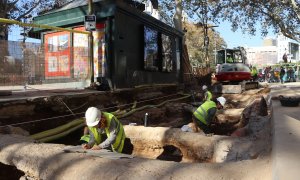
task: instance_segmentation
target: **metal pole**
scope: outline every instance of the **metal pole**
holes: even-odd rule
[[[148,119],[148,113],[145,113],[144,122],[144,127],[147,127],[148,121],[147,117]]]
[[[203,25],[204,23],[204,39],[205,55],[205,59],[206,67],[209,67],[210,66],[208,54],[209,39],[208,34],[208,24],[207,9],[207,1],[205,0],[204,3],[206,4],[203,4],[204,12]]]
[[[208,26],[206,21],[205,28],[205,55],[206,67],[210,67],[208,53],[209,40],[208,33]]]
[[[23,26],[23,46],[26,41],[26,37],[25,32],[26,32],[26,28],[27,27]],[[23,20],[23,23],[26,23],[25,17]]]
[[[227,50],[226,47],[224,52],[225,54],[224,53],[225,59],[225,63],[224,61],[225,65],[227,61]]]
[[[215,51],[214,55],[215,61],[215,65],[217,65],[217,49],[216,36],[216,32],[214,32],[214,36],[215,46]]]
[[[89,56],[90,69],[91,75],[91,84],[94,83],[94,63],[93,54],[94,56],[93,47],[93,34],[91,30],[88,36],[88,40]],[[93,0],[88,0],[88,14],[91,15],[93,14]]]

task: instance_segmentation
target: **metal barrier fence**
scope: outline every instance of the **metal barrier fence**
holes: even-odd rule
[[[42,25],[21,23],[17,21],[0,18],[0,23],[12,24],[11,31],[9,35],[9,40],[0,40],[0,89],[6,89],[11,90],[22,89],[28,87],[34,89],[48,89],[83,88],[87,86],[89,71],[88,38],[88,32],[84,31],[84,28],[70,29],[61,28]],[[22,32],[29,27],[37,27],[51,29],[51,33],[47,33],[42,36],[44,43],[40,43],[40,40],[30,39]]]

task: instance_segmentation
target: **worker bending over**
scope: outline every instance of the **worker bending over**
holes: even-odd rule
[[[204,102],[208,100],[212,100],[212,93],[209,91],[207,86],[205,84],[204,86],[203,84],[202,89],[204,93],[202,102],[203,101]]]
[[[101,111],[95,107],[92,107],[88,108],[85,114],[86,122],[87,127],[88,125],[88,129],[90,137],[89,142],[85,144],[81,144],[84,149],[89,149],[98,150],[111,147],[113,151],[121,153],[123,149],[124,145],[125,137],[125,133],[122,125],[114,115],[110,113],[104,112],[101,113]],[[105,134],[104,133],[108,136],[106,140],[102,142],[101,139],[101,134]]]
[[[210,100],[206,101],[193,112],[193,122],[195,126],[200,128],[205,134],[210,134],[211,132],[210,126],[212,121],[215,117],[216,113],[218,109],[223,109],[225,105],[226,101],[227,100],[223,97],[218,97],[216,100],[216,102]],[[198,131],[196,130],[195,130],[196,132]]]

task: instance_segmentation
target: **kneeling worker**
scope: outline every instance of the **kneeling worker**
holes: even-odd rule
[[[95,107],[89,107],[85,114],[86,121],[86,125],[88,126],[90,138],[88,143],[86,144],[82,144],[83,149],[89,149],[98,150],[111,147],[113,151],[121,153],[123,149],[125,138],[125,133],[122,125],[114,115],[106,112],[102,112],[98,109]],[[101,134],[105,134],[104,133],[107,135],[107,139],[105,141],[101,142]]]
[[[221,109],[225,106],[226,100],[224,97],[218,97],[216,100],[216,102],[211,100],[212,101],[206,101],[193,112],[193,123],[201,129],[206,134],[212,133],[210,127],[211,123],[214,118],[217,111],[217,109]]]

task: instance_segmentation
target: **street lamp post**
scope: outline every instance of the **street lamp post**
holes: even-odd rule
[[[204,37],[204,41],[205,55],[205,59],[204,57],[205,61],[206,67],[209,67],[208,49],[209,42],[208,31],[208,27],[207,23],[208,19],[207,14],[207,0],[205,0],[202,7],[203,7],[203,17],[202,21]]]
[[[208,18],[207,16],[208,12],[207,5],[208,7],[207,2],[207,0],[205,0],[202,5],[204,14],[203,12],[202,24],[204,36],[204,42],[205,54],[205,58],[204,58],[206,63],[206,67],[210,67],[210,65],[208,51],[209,42],[208,31],[209,28],[217,27],[219,26],[216,26],[208,25]]]
[[[218,27],[219,26],[207,25],[209,24],[205,24],[203,25],[204,29],[204,39],[205,55],[206,67],[209,67],[210,66],[208,52],[209,43],[208,30],[210,28]],[[214,37],[215,41],[215,54],[216,52],[216,36]],[[215,55],[215,63],[216,61],[216,53]]]
[[[217,47],[216,38],[216,34],[214,31],[214,39],[215,47],[214,54],[215,62],[215,66],[217,63]]]

